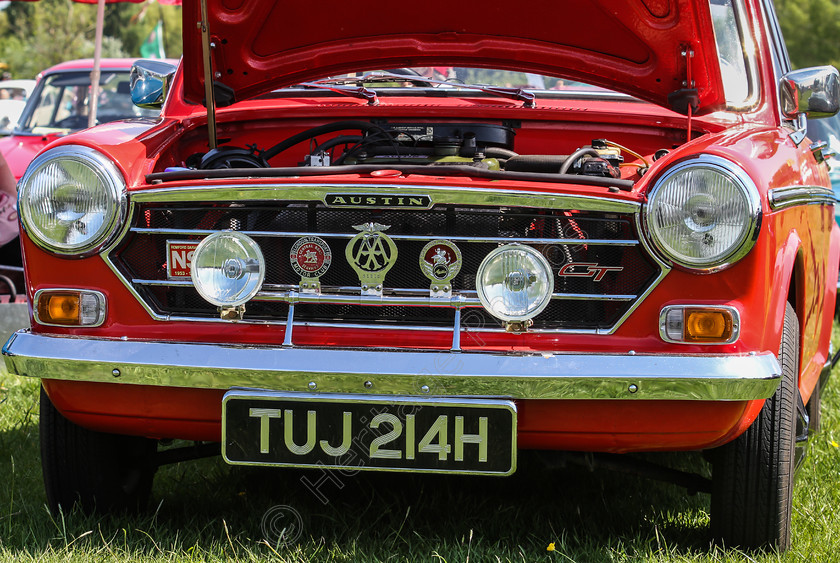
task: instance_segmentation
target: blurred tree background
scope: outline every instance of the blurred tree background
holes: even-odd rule
[[[840,69],[840,0],[776,0],[776,10],[794,68],[800,68],[830,64]]]
[[[93,57],[96,14],[96,5],[76,3],[69,0],[41,0],[37,2],[10,2],[0,13],[0,61],[8,66],[4,70],[16,78],[33,78],[42,70],[65,60]],[[140,57],[140,47],[156,27],[159,21],[163,22],[163,39],[166,57],[177,58],[181,56],[181,6],[161,5],[154,0],[140,4],[126,2],[106,5],[102,57]]]

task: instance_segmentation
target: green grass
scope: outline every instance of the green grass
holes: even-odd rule
[[[322,500],[307,487],[304,478],[315,483],[322,473],[291,470],[267,470],[227,466],[216,458],[165,467],[157,475],[149,510],[142,516],[95,518],[74,513],[53,519],[45,507],[38,448],[38,382],[2,374],[4,403],[0,406],[0,472],[5,486],[0,487],[0,559],[13,561],[97,561],[106,560],[167,561],[313,561],[556,561],[560,562],[699,561],[837,561],[840,554],[840,384],[832,379],[823,394],[823,432],[812,437],[809,455],[798,474],[794,496],[793,547],[788,553],[744,553],[711,545],[708,537],[709,495],[689,495],[682,488],[629,475],[571,467],[549,467],[533,455],[522,455],[517,473],[511,479],[371,474],[340,476],[321,485]],[[683,468],[706,465],[698,454],[668,454],[658,459]]]

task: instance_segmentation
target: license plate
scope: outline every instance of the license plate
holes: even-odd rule
[[[516,470],[516,408],[512,401],[489,399],[431,399],[360,396],[287,394],[258,391],[232,390],[224,395],[222,414],[223,432],[222,453],[226,462],[232,464],[307,467],[330,467],[357,470],[370,470],[509,475]]]

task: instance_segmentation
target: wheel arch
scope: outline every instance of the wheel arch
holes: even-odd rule
[[[801,327],[804,321],[806,280],[805,275],[805,258],[803,252],[802,242],[797,232],[794,230],[789,233],[787,238],[777,253],[776,272],[773,286],[779,290],[772,293],[768,305],[770,309],[767,319],[769,325],[772,329],[773,337],[770,349],[777,350],[781,341],[786,304],[790,303]],[[801,379],[802,367],[803,331],[799,333],[799,348],[800,352],[799,371],[796,382],[798,387]]]

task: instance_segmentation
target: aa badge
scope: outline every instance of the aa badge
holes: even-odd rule
[[[350,240],[345,249],[345,256],[348,262],[357,274],[359,278],[363,295],[381,296],[384,280],[387,273],[393,266],[397,259],[397,248],[395,242],[382,232],[391,226],[374,223],[366,223],[353,226],[359,233]]]

